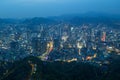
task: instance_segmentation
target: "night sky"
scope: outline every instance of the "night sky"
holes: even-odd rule
[[[0,0],[0,18],[18,18],[39,17],[56,16],[66,14],[75,14],[91,12],[107,13],[112,14],[120,14],[120,0]]]

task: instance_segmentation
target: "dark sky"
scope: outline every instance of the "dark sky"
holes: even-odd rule
[[[34,17],[38,17],[55,16],[65,14],[74,14],[90,12],[96,12],[105,13],[116,14],[120,14],[120,0],[0,0],[0,17],[3,18],[19,18]]]

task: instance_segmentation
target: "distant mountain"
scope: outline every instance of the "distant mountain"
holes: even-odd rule
[[[120,15],[118,14],[110,14],[104,13],[90,12],[86,12],[88,13],[78,14],[69,14],[61,15],[61,17],[66,18],[80,17],[85,18],[86,17],[93,18],[97,18],[104,17],[109,18],[120,19]]]
[[[110,18],[102,17],[74,17],[68,20],[65,21],[68,22],[72,24],[79,24],[92,23],[97,23],[95,24],[99,23],[103,23],[108,24],[113,23],[117,20],[114,19],[114,20]]]
[[[44,18],[45,17],[39,17],[24,19],[0,19],[0,24],[16,24],[18,23],[30,25],[32,26],[33,25],[48,24],[56,24],[61,22],[73,24],[78,24],[78,25],[86,23],[97,23],[95,24],[99,23],[103,23],[112,25],[118,23],[116,24],[120,24],[120,15],[112,14],[99,13],[91,12],[87,12],[89,13],[79,14],[69,14],[58,16],[52,16]]]
[[[59,16],[47,17],[49,18],[63,22],[69,23],[72,24],[77,24],[92,23],[101,23],[110,24],[110,25],[117,22],[118,23],[120,23],[120,15],[112,14],[99,13],[91,12],[87,12],[89,13],[79,14],[68,14]]]
[[[52,24],[56,23],[56,21],[52,19],[40,17],[34,17],[36,18],[28,19],[24,20],[23,23],[33,25],[46,24]]]

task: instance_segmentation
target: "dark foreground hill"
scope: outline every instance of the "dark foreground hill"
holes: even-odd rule
[[[3,74],[4,75],[0,74],[1,75],[3,76],[0,76],[0,80],[120,80],[120,72],[119,67],[120,69],[120,62],[119,64],[120,59],[118,57],[117,61],[116,59],[111,62],[113,63],[109,65],[107,70],[105,70],[101,67],[94,66],[90,64],[86,63],[78,62],[73,62],[69,63],[63,62],[44,62],[39,59],[35,57],[28,57],[20,61],[16,61],[15,63],[11,63],[12,67],[9,68],[7,73]]]

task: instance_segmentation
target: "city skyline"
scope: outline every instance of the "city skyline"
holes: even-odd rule
[[[120,80],[120,22],[120,0],[1,0],[0,5],[0,80]]]

